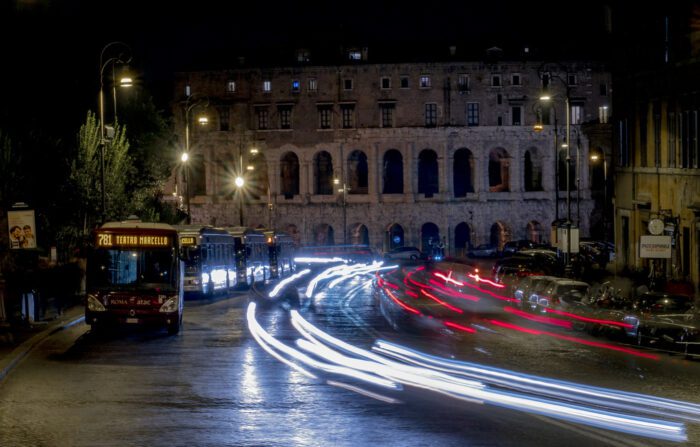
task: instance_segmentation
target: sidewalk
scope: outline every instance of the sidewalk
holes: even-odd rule
[[[73,324],[79,323],[84,313],[84,306],[81,304],[74,304],[64,310],[60,315],[56,315],[50,320],[36,322],[21,326],[4,323],[0,323],[0,383],[7,375],[26,354],[48,336]]]

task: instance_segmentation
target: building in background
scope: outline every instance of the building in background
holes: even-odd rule
[[[184,140],[184,105],[189,94],[208,98],[209,125],[202,127],[189,123],[190,153],[188,164],[192,222],[220,225],[272,226],[295,235],[300,245],[362,243],[383,251],[402,245],[415,245],[427,251],[431,241],[445,241],[449,255],[463,255],[469,246],[489,242],[500,247],[508,240],[525,239],[549,243],[553,221],[569,218],[580,227],[582,236],[589,235],[601,205],[592,200],[589,157],[592,149],[610,157],[612,148],[608,118],[611,111],[611,76],[602,64],[586,61],[552,63],[530,60],[526,52],[505,61],[499,48],[491,48],[482,60],[437,62],[385,63],[370,61],[367,47],[344,50],[341,63],[316,64],[308,50],[298,50],[294,64],[252,67],[237,63],[229,69],[180,73],[176,76],[174,111],[176,129]],[[570,108],[570,172],[568,189],[566,182],[566,149],[561,149],[557,166],[554,146],[566,142],[566,95]],[[183,203],[182,164],[174,174],[166,192]],[[554,97],[549,105],[539,100],[544,89]],[[237,187],[233,179],[243,173],[245,186]],[[532,130],[537,121],[545,122],[541,132]]]
[[[700,145],[698,132],[700,124],[700,93],[697,88],[700,77],[700,8],[697,1],[681,1],[662,4],[632,14],[620,13],[614,23],[619,50],[615,70],[615,195],[615,235],[618,271],[636,270],[654,274],[662,281],[669,280],[692,285],[697,292],[700,278]]]

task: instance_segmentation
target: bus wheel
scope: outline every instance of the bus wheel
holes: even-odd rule
[[[169,335],[174,335],[178,333],[179,333],[181,325],[182,325],[182,314],[180,314],[178,318],[175,322],[168,325],[167,330]]]

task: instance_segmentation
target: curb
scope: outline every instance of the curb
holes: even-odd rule
[[[71,327],[85,320],[84,314],[79,316],[70,316],[63,320],[46,328],[22,343],[11,352],[7,357],[0,359],[0,384],[7,377],[14,367],[18,365],[23,358],[37,346],[50,336],[60,331]],[[82,306],[79,308],[82,310]]]

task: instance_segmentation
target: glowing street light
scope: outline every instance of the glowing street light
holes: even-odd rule
[[[208,97],[195,94],[188,94],[186,98],[184,106],[185,116],[185,151],[181,156],[181,160],[183,164],[185,180],[185,195],[187,219],[186,218],[187,224],[191,224],[191,218],[190,199],[191,193],[190,188],[189,171],[190,167],[188,162],[191,148],[190,145],[190,112],[195,108],[199,106],[208,107],[209,103]],[[200,126],[208,125],[208,116],[200,116],[196,119]]]

